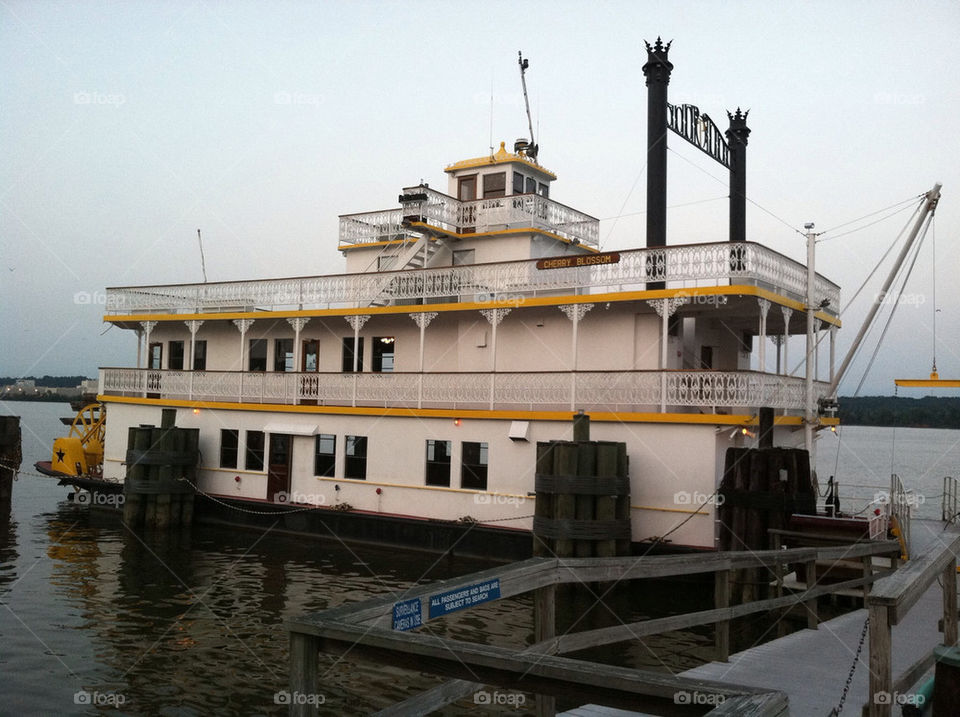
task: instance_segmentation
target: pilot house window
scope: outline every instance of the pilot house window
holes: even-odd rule
[[[501,197],[505,196],[506,190],[506,172],[501,172],[483,176],[483,197],[488,198]]]
[[[461,201],[471,201],[477,198],[477,175],[472,175],[467,177],[460,177],[458,185],[458,199]]]

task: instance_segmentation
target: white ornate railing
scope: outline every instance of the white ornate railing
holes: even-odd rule
[[[299,373],[206,371],[200,372],[121,368],[100,369],[101,393],[110,396],[151,396],[165,399],[283,404],[316,403],[322,405],[353,405],[386,407],[497,408],[563,410],[572,407],[594,410],[617,411],[657,410],[661,403],[661,391],[666,390],[664,403],[668,411],[680,408],[725,408],[754,409],[762,406],[799,411],[803,407],[804,379],[749,371],[661,371],[452,373]],[[825,395],[828,384],[816,382],[816,395]]]
[[[665,282],[672,288],[728,283],[744,283],[760,286],[801,301],[806,293],[806,271],[803,265],[759,244],[722,242],[620,251],[617,263],[556,269],[536,269],[537,259],[529,260],[397,271],[214,283],[107,288],[106,312],[116,314],[219,311],[224,310],[265,310],[360,307],[369,306],[372,301],[421,299],[425,301],[476,300],[476,295],[509,296],[513,300],[545,293],[595,293],[641,289],[649,282]],[[817,302],[829,299],[828,312],[835,313],[839,306],[839,287],[818,274],[816,281]]]
[[[596,247],[599,243],[599,220],[591,216],[537,194],[523,194],[504,197],[463,201],[424,186],[403,188],[404,196],[414,198],[404,201],[401,208],[341,215],[339,241],[340,247],[408,238],[411,231],[404,227],[404,220],[422,221],[453,233],[491,231],[506,228],[535,228],[551,232],[570,240]]]

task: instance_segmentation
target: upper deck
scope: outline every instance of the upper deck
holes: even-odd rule
[[[552,235],[574,244],[579,244],[596,249],[599,244],[599,219],[535,193],[526,193],[462,201],[423,185],[403,188],[399,208],[341,215],[339,219],[339,248],[344,249],[377,243],[413,239],[421,234],[410,226],[411,219],[424,223],[450,236],[459,236],[511,229],[526,228]]]
[[[608,263],[560,268],[543,268],[541,259],[392,271],[239,281],[107,288],[106,310],[109,315],[178,314],[326,309],[354,309],[389,303],[450,303],[487,301],[543,295],[602,294],[641,291],[651,282],[665,282],[668,290],[707,286],[752,285],[802,304],[806,294],[806,266],[760,244],[720,242],[636,249],[610,253]],[[820,274],[816,277],[816,300],[823,315],[836,317],[840,303],[840,288]]]

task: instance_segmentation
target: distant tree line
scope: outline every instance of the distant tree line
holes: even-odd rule
[[[871,396],[867,397],[838,397],[840,424],[853,425],[919,427],[949,428],[960,429],[960,397],[931,397],[915,398],[892,396]]]
[[[73,376],[55,376],[45,375],[41,377],[29,376],[7,377],[0,377],[0,386],[14,385],[16,382],[26,380],[34,380],[37,387],[68,388],[73,388],[79,386],[81,382],[89,378],[81,375]]]

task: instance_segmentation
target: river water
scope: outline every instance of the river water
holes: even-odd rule
[[[53,479],[31,475],[34,461],[48,460],[52,440],[65,432],[58,418],[71,414],[66,404],[0,402],[0,412],[22,416],[24,472],[14,486],[12,508],[0,512],[0,714],[145,714],[149,715],[284,714],[287,708],[276,702],[287,681],[287,618],[382,594],[398,595],[405,587],[490,567],[479,561],[299,539],[258,531],[199,526],[162,537],[133,534],[116,517],[67,500],[68,490]],[[817,461],[822,485],[832,473],[840,478],[845,510],[858,509],[889,484],[891,446],[895,469],[916,492],[919,514],[938,517],[941,476],[960,473],[960,431],[847,427],[821,440]],[[362,714],[380,709],[441,682],[410,665],[383,666],[320,655],[320,689],[325,714]],[[528,597],[493,602],[428,623],[435,634],[484,643],[520,647],[532,642],[532,606]],[[677,672],[711,658],[712,630],[704,628],[614,646],[588,656],[615,663]],[[635,583],[612,597],[623,618],[642,619],[709,607],[710,591],[690,589],[689,584],[656,584],[655,589]],[[444,714],[491,713],[526,714],[532,709],[532,695],[511,694],[505,703],[485,709],[470,698],[446,709]],[[596,609],[583,626],[607,624]],[[580,595],[579,612],[593,601]]]

